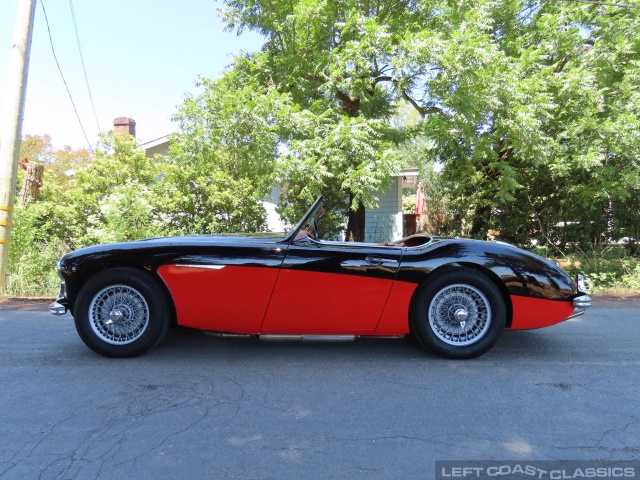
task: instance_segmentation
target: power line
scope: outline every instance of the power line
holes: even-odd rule
[[[56,65],[61,76],[66,89],[68,94],[81,129],[85,139],[89,147],[89,149],[93,154],[93,150],[87,136],[74,102],[66,81],[60,67],[55,51],[53,44],[50,28],[46,11],[44,4],[44,0],[41,0],[40,3],[44,14],[51,46]]]
[[[79,52],[86,85],[88,91],[93,112],[97,127],[99,132],[101,131],[92,96],[87,75],[81,47],[77,25],[74,8],[72,0],[69,0],[72,18]]]

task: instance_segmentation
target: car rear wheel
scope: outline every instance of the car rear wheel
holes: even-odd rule
[[[418,340],[426,347],[438,354],[448,358],[472,358],[487,352],[496,342],[506,323],[506,309],[504,299],[495,284],[483,274],[467,268],[457,268],[437,273],[417,290],[411,312],[411,323],[412,331]]]
[[[95,352],[108,357],[130,357],[140,355],[160,342],[167,332],[170,321],[170,307],[161,285],[149,274],[141,270],[126,268],[114,268],[100,273],[90,279],[80,291],[74,310],[74,318],[77,331],[84,343]]]

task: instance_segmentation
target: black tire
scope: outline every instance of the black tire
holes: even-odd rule
[[[412,332],[421,344],[436,353],[447,358],[460,359],[472,358],[486,353],[496,342],[506,324],[506,308],[504,298],[495,284],[487,276],[470,269],[460,267],[433,274],[416,292],[411,308],[410,319]]]
[[[163,339],[169,327],[171,315],[171,308],[163,287],[147,272],[131,268],[114,268],[102,272],[94,276],[82,287],[75,303],[74,316],[76,329],[83,342],[96,353],[109,357],[132,357],[144,353]]]

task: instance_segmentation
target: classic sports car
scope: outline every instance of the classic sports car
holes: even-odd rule
[[[317,224],[322,211],[320,197],[288,236],[275,238],[196,236],[159,238],[84,248],[64,255],[58,263],[58,272],[63,281],[58,298],[49,310],[56,315],[72,311],[77,331],[86,345],[97,353],[114,358],[139,355],[156,345],[173,325],[231,334],[324,339],[414,335],[422,345],[447,358],[469,358],[481,355],[494,345],[503,329],[529,329],[545,327],[582,314],[592,301],[586,293],[584,277],[579,274],[575,281],[551,261],[500,242],[437,238],[419,235],[383,245],[320,240]]]

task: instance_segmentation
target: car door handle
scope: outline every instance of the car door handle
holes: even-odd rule
[[[390,259],[373,256],[367,256],[365,259],[367,263],[374,265],[381,265],[385,263],[397,264],[399,262],[398,261],[394,259]]]

